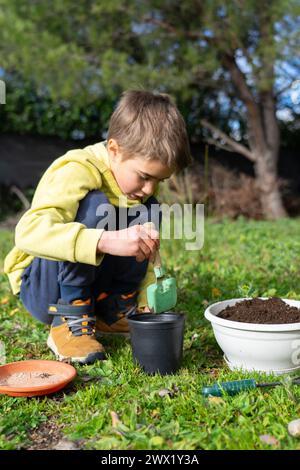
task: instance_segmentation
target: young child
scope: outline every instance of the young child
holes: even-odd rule
[[[168,95],[149,92],[132,90],[124,93],[110,119],[107,141],[70,151],[53,162],[41,178],[34,195],[31,207],[20,219],[15,232],[15,246],[6,258],[4,268],[9,278],[13,293],[18,295],[27,310],[37,319],[51,326],[47,344],[59,360],[67,359],[84,364],[105,358],[104,348],[96,338],[95,333],[128,333],[128,316],[134,312],[148,311],[146,292],[147,286],[155,281],[152,261],[159,246],[159,224],[156,217],[159,206],[156,196],[159,183],[187,166],[190,161],[190,152],[184,120]],[[145,222],[153,222],[154,217],[157,224],[145,226]],[[135,223],[137,210],[140,214],[139,222]]]

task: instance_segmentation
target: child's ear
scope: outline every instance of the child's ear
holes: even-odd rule
[[[109,153],[110,158],[115,162],[117,163],[121,158],[122,156],[120,151],[120,147],[115,139],[111,138],[108,142],[107,145],[107,149]]]

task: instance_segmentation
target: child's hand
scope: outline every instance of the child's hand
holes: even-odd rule
[[[97,245],[97,253],[105,253],[120,256],[134,256],[139,263],[149,258],[153,262],[156,251],[159,247],[159,232],[151,226],[136,225],[125,229],[117,231],[104,231]]]

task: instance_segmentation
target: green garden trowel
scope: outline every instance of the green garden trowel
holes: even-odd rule
[[[147,291],[147,299],[149,308],[155,313],[159,313],[163,312],[168,311],[173,308],[176,304],[177,300],[177,295],[176,282],[175,278],[171,277],[166,277],[164,269],[161,264],[161,259],[160,255],[159,250],[157,250],[154,262],[154,270],[156,278],[156,282],[148,286]]]

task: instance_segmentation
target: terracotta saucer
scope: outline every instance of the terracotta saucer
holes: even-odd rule
[[[4,365],[0,366],[0,394],[5,394],[11,396],[24,396],[28,397],[51,394],[61,389],[76,377],[76,369],[72,366],[63,362],[48,360],[28,360],[23,361],[8,363]]]

